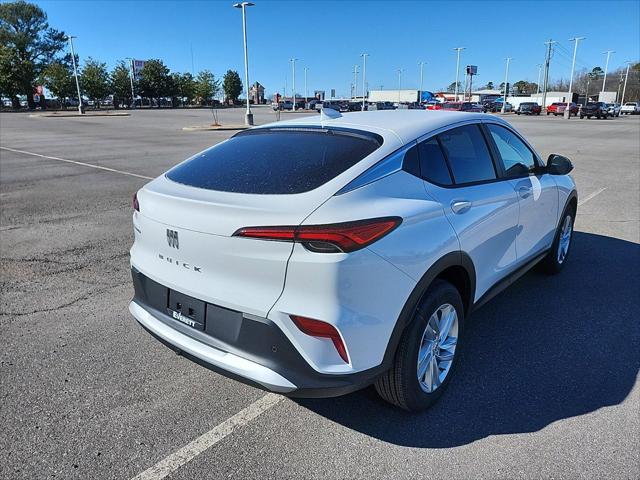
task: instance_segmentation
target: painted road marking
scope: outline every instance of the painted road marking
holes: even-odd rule
[[[56,157],[44,155],[36,153],[5,147],[0,147],[0,149],[16,153],[19,153],[38,157],[53,160],[69,163],[92,168],[130,176],[150,180],[154,178],[142,175],[124,171],[103,166]]]
[[[237,429],[245,425],[281,401],[283,397],[273,393],[269,393],[223,422],[165,458],[153,466],[134,477],[132,480],[159,480],[164,478],[234,432]]]
[[[595,191],[588,195],[578,202],[578,206],[582,205],[589,201],[601,193],[606,190],[606,186]]]

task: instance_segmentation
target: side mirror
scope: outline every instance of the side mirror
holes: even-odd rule
[[[548,157],[547,164],[547,170],[549,174],[554,175],[565,175],[569,173],[573,170],[573,165],[571,161],[567,158],[563,156],[556,154],[552,154]]]

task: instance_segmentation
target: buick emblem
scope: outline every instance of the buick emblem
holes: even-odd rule
[[[166,231],[167,237],[167,241],[169,246],[174,248],[179,249],[179,245],[178,232],[174,230],[167,229]]]

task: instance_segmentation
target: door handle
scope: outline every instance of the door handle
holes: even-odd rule
[[[527,186],[521,186],[517,189],[518,195],[522,198],[527,198],[531,195],[532,191],[532,188]]]
[[[451,204],[451,208],[454,213],[457,214],[462,214],[466,212],[471,208],[472,204],[470,201],[453,201]]]

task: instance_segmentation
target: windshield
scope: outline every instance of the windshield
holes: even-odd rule
[[[169,171],[166,176],[175,182],[195,187],[218,191],[251,194],[295,194],[313,190],[339,175],[379,148],[383,141],[380,136],[368,132],[346,129],[302,127],[279,128],[247,130],[199,154]]]

